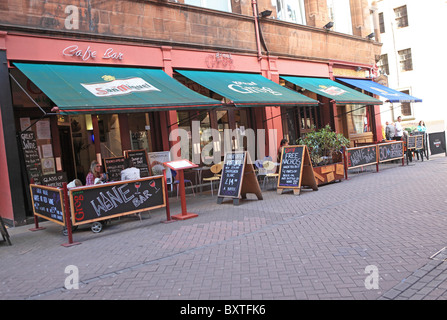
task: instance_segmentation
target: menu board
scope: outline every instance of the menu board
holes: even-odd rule
[[[347,163],[348,168],[352,168],[375,164],[377,163],[377,148],[374,144],[374,146],[368,146],[346,149]]]
[[[128,150],[125,152],[126,156],[130,159],[130,164],[131,166],[139,169],[140,171],[140,177],[146,177],[150,176],[148,160],[146,150],[142,149],[144,150]]]
[[[416,150],[419,150],[424,148],[424,135],[416,135],[415,138],[416,138],[415,147]]]
[[[239,197],[241,188],[241,184],[243,179],[243,175],[245,163],[245,159],[246,155],[245,152],[236,152],[232,153],[227,153],[224,160],[218,194],[218,197],[231,197],[235,198]]]
[[[59,188],[63,188],[63,183],[67,183],[67,176],[65,172],[56,172],[58,173],[48,175],[44,175],[41,177],[41,181],[42,185]]]
[[[41,217],[59,224],[65,225],[65,220],[63,206],[63,197],[61,189],[57,188],[31,184],[30,186],[33,209],[34,214]]]
[[[25,131],[20,134],[22,149],[23,150],[25,163],[29,179],[33,178],[36,183],[40,182],[40,177],[42,172],[41,167],[41,161],[39,155],[36,139],[33,131]]]
[[[390,143],[380,144],[378,145],[379,151],[379,162],[383,162],[404,158],[403,142],[392,142],[394,143]]]
[[[71,213],[73,225],[79,225],[143,211],[162,207],[166,206],[165,197],[164,179],[163,176],[154,176],[145,179],[131,180],[80,187],[70,190]]]
[[[125,169],[126,169],[125,161],[125,157],[115,157],[113,158],[108,158],[104,159],[105,171],[107,173],[109,182],[110,181],[120,181],[121,179],[121,171]]]
[[[302,168],[303,154],[304,146],[287,146],[282,148],[281,160],[280,167],[278,183],[278,187],[299,188]]]
[[[413,149],[417,148],[416,147],[416,136],[407,136],[407,148],[408,150]]]

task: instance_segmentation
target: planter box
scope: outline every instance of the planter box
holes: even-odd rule
[[[318,186],[326,184],[337,181],[340,181],[344,179],[344,166],[343,162],[337,162],[339,163],[335,163],[323,166],[313,167],[313,169],[316,181]]]

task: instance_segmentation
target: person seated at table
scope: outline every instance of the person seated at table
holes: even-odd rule
[[[86,186],[91,185],[93,185],[99,182],[104,182],[106,179],[105,174],[101,173],[101,165],[95,160],[91,162],[91,163],[89,172],[86,177]],[[95,180],[98,179],[100,180]]]
[[[288,146],[289,144],[288,140],[286,139],[282,139],[280,143],[280,145],[278,149],[277,158],[277,162],[280,163],[281,159],[282,149],[284,146]]]
[[[67,183],[67,188],[69,189],[77,187],[82,186],[82,182],[78,179],[75,179],[72,181],[68,184]]]

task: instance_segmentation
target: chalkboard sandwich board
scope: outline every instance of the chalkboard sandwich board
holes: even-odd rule
[[[415,143],[415,148],[416,150],[420,150],[424,148],[424,136],[422,135],[415,135],[416,140]]]
[[[416,147],[416,136],[407,136],[407,149],[410,150],[415,149]]]
[[[115,157],[113,158],[108,158],[104,159],[105,171],[106,172],[107,172],[109,182],[110,181],[120,181],[121,179],[121,171],[125,169],[126,169],[125,158],[123,157]]]
[[[378,145],[379,153],[379,162],[385,162],[403,158],[404,156],[404,151],[403,144],[402,140],[397,142],[386,143],[380,144]]]
[[[150,176],[149,163],[146,150],[142,149],[143,150],[127,150],[124,152],[126,157],[130,160],[130,164],[131,166],[139,169],[140,171],[140,177],[148,177]]]
[[[74,226],[112,218],[148,210],[151,210],[166,206],[164,176],[155,176],[136,180],[130,180],[80,187],[70,190],[70,196],[72,223]]]
[[[31,184],[30,189],[34,215],[38,216],[64,226],[65,226],[65,218],[63,200],[63,194],[61,189],[39,185]]]
[[[294,145],[292,146],[286,146],[281,149],[281,158],[277,188],[277,193],[282,194],[285,189],[292,189],[295,195],[299,195],[302,186],[310,186],[315,192],[318,188],[315,178],[314,173],[307,146]]]
[[[378,163],[377,150],[377,145],[369,145],[371,146],[366,146],[351,148],[346,149],[347,165],[348,169],[360,167],[368,165],[376,164]]]
[[[224,198],[232,198],[235,205],[239,205],[239,198],[245,199],[247,193],[254,193],[257,197],[259,201],[263,199],[261,190],[249,154],[245,151],[235,151],[235,152],[226,153],[222,169],[221,178],[219,186],[217,203],[221,204]]]

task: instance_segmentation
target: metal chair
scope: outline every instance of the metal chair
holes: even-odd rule
[[[276,181],[279,175],[279,173],[276,173],[276,163],[275,163],[271,161],[264,161],[263,166],[263,167],[266,171],[266,173],[263,182],[263,188],[265,191],[265,187],[266,181],[268,184],[268,181],[272,178]]]
[[[175,180],[177,173],[175,170],[169,169],[171,170],[172,178],[172,184],[176,186],[177,192],[177,199],[179,195],[179,185],[180,181],[179,180]],[[184,179],[185,186],[188,182],[189,183],[193,192],[194,197],[195,195],[194,189],[192,181],[188,179]]]
[[[222,163],[219,163],[214,165],[210,168],[210,170],[214,175],[214,176],[206,178],[203,178],[203,181],[209,181],[211,186],[211,192],[213,197],[214,181],[220,181],[221,177],[220,173],[222,169]]]

